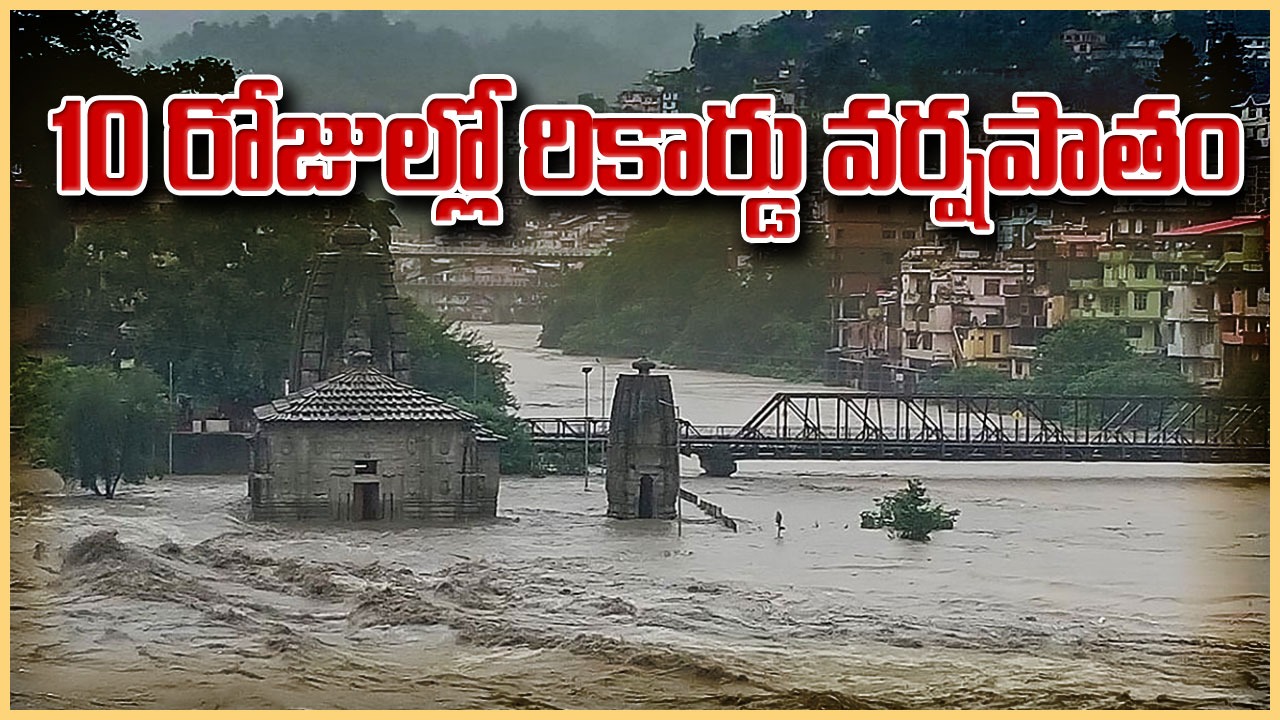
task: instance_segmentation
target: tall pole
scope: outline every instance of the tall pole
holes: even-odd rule
[[[602,371],[600,393],[600,413],[602,418],[608,418],[608,413],[606,410],[607,365],[598,358],[596,358],[596,363],[600,365]]]
[[[176,415],[176,399],[174,392],[173,362],[169,360],[168,365],[169,395],[170,411]],[[168,469],[171,476],[174,472],[173,436],[175,427],[176,418],[171,424],[168,434]]]
[[[589,490],[589,461],[591,426],[591,422],[589,412],[589,376],[594,367],[588,365],[582,367],[584,379],[584,466],[583,470],[584,476],[584,490]]]

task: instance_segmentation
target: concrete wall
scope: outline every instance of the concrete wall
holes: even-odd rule
[[[226,474],[233,475],[246,473],[250,466],[250,452],[249,435],[241,433],[200,433],[178,432],[172,434],[173,452],[173,469],[175,474],[188,474],[211,475]],[[167,451],[162,448],[156,451],[162,453]]]
[[[378,482],[379,520],[415,520],[495,515],[499,485],[496,443],[477,443],[470,428],[460,423],[378,423],[265,423],[254,440],[254,461],[249,483],[254,518],[262,519],[295,519],[318,518],[337,520],[358,520],[356,483]],[[376,462],[373,473],[357,473],[357,463]]]

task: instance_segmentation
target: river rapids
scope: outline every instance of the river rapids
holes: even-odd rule
[[[736,535],[685,503],[682,522],[608,520],[600,474],[584,492],[581,477],[504,477],[496,521],[424,527],[247,523],[245,478],[183,476],[125,488],[113,502],[61,489],[16,497],[11,506],[11,706],[15,708],[1264,708],[1269,706],[1269,474],[1266,466],[1030,463],[744,462],[733,479],[700,478],[692,460],[684,468],[685,485],[741,521]],[[583,366],[593,366],[584,393],[592,414],[599,414],[602,379],[625,369],[625,360],[570,357],[535,348],[537,327],[479,326],[512,364],[513,388],[527,416],[583,413]],[[805,386],[710,372],[671,370],[680,415],[697,424],[740,424],[774,392]],[[957,528],[917,544],[858,529],[858,514],[911,477],[923,478],[934,498],[962,511]],[[772,519],[782,511],[788,530],[777,539]]]

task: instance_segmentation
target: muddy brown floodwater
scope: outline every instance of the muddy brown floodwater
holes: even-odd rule
[[[245,482],[237,477],[178,477],[124,490],[113,502],[71,493],[22,500],[11,507],[11,705],[16,708],[371,708],[620,707],[877,708],[881,707],[1170,708],[1269,706],[1269,487],[1267,467],[1173,465],[747,462],[733,479],[698,478],[695,462],[684,467],[688,485],[744,521],[735,535],[685,505],[682,537],[671,522],[607,520],[600,478],[584,493],[580,478],[504,478],[498,521],[419,528],[244,523]],[[481,326],[513,365],[514,388],[527,416],[582,412],[582,359],[534,348],[536,327]],[[879,532],[857,530],[858,513],[909,477],[923,477],[935,498],[962,510],[958,527],[926,544],[892,541]],[[679,369],[671,373],[682,416],[700,424],[740,424],[772,393],[795,384]],[[599,413],[599,364],[589,378],[592,413]],[[772,516],[781,509],[789,530],[775,540]],[[625,367],[622,360],[602,359],[610,377]]]

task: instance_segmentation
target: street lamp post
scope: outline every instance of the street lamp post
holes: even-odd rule
[[[591,421],[589,413],[589,376],[594,367],[588,365],[581,368],[584,378],[584,486],[584,490],[589,490],[589,462],[590,440]]]
[[[608,418],[608,413],[606,409],[607,367],[605,363],[600,359],[596,357],[595,361],[600,367],[602,371],[601,379],[600,400],[600,413],[603,418]]]

